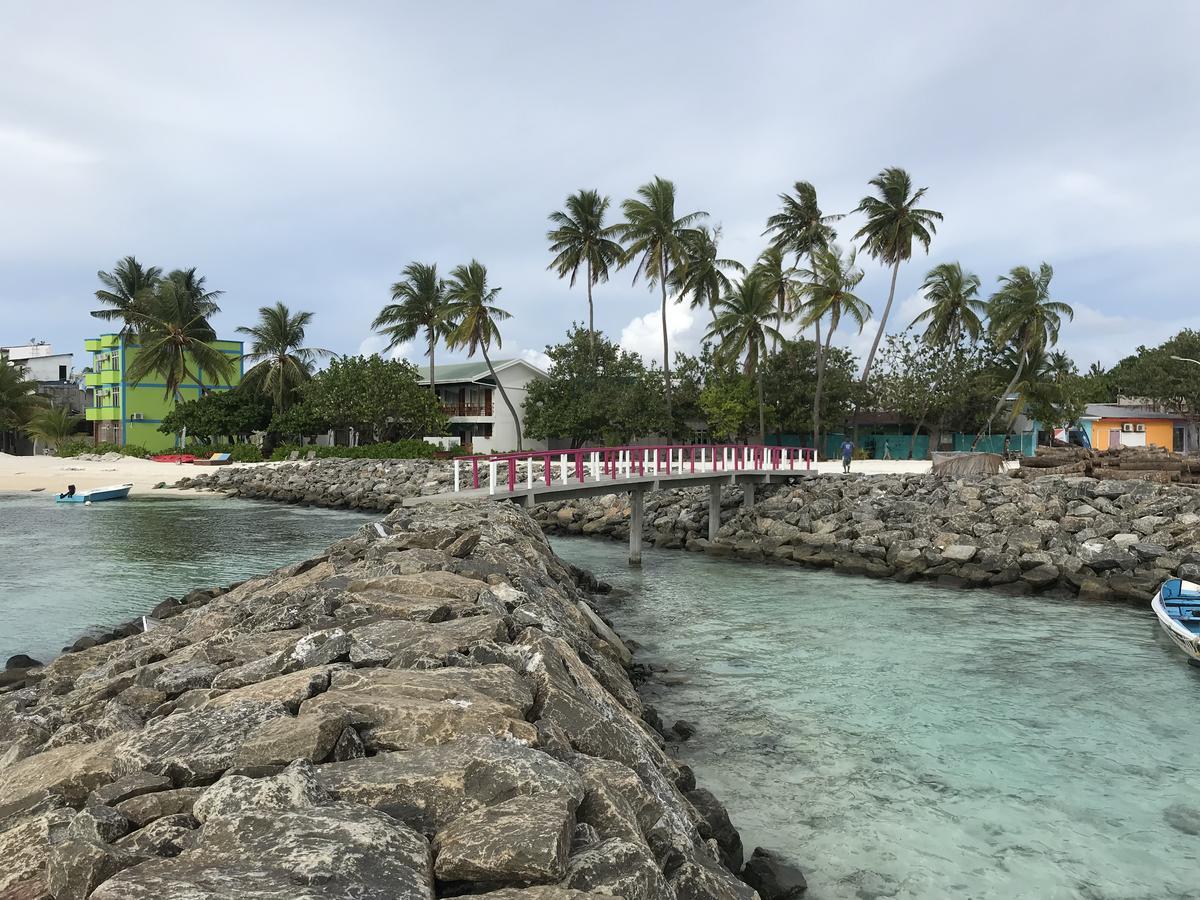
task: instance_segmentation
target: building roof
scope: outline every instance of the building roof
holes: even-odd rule
[[[1155,410],[1151,407],[1111,404],[1087,404],[1083,418],[1094,419],[1104,418],[1109,419],[1148,419],[1181,420],[1185,418],[1177,414]]]
[[[491,379],[487,364],[483,360],[468,362],[436,365],[435,375],[439,384],[453,382],[479,382]],[[492,366],[497,372],[515,365],[523,365],[539,376],[547,377],[545,372],[523,359],[507,359],[503,360],[493,360]],[[419,366],[418,371],[421,384],[429,384],[429,366]]]

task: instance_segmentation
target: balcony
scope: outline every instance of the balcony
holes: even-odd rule
[[[105,385],[118,385],[121,381],[121,373],[114,369],[103,369],[103,370],[85,374],[85,387],[97,387]]]
[[[449,417],[489,417],[493,415],[493,408],[491,404],[479,405],[452,403],[447,404],[443,402],[442,409],[443,413]]]

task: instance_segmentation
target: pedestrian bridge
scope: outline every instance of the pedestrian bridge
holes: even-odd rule
[[[704,445],[627,446],[513,453],[464,457],[454,460],[454,492],[406,500],[406,504],[473,499],[510,500],[531,507],[539,503],[627,491],[631,499],[630,563],[641,564],[643,501],[645,492],[706,485],[710,490],[709,540],[714,540],[720,526],[721,492],[724,485],[742,487],[744,506],[754,505],[755,486],[814,474],[815,451],[809,448],[756,445]]]

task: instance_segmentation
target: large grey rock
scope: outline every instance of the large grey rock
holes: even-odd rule
[[[332,798],[321,784],[314,768],[309,764],[297,762],[278,775],[256,779],[238,775],[226,776],[204,791],[194,804],[192,813],[197,820],[203,823],[216,816],[232,816],[247,810],[265,811],[286,811],[311,808],[319,804],[332,802]]]
[[[114,806],[128,799],[150,793],[171,789],[173,785],[171,779],[164,776],[142,772],[125,776],[92,791],[87,800],[88,805]]]
[[[189,787],[140,795],[120,802],[116,807],[117,811],[139,828],[158,818],[182,814],[190,814],[196,801],[205,789],[201,787]]]
[[[702,820],[700,831],[702,837],[715,839],[719,848],[723,864],[731,871],[736,872],[741,870],[744,856],[744,852],[740,835],[732,823],[725,807],[712,793],[704,789],[697,789],[687,793],[687,799],[696,810]]]
[[[582,891],[609,895],[627,900],[675,900],[675,896],[646,845],[614,838],[601,841],[572,856],[568,863],[564,886]]]
[[[572,795],[550,793],[531,797],[516,797],[462,815],[437,833],[433,846],[435,857],[435,874],[440,881],[473,881],[489,883],[534,883],[557,882],[563,878],[575,824],[574,812],[577,801]]]
[[[508,741],[468,738],[436,746],[401,752],[388,753],[315,767],[320,784],[337,798],[376,808],[430,836],[465,813],[511,797],[535,798],[543,794],[567,794],[579,802],[584,796],[583,784],[574,770],[538,750]]]
[[[754,888],[737,878],[734,874],[703,853],[699,853],[684,861],[671,872],[668,882],[677,900],[759,900]]]
[[[315,715],[331,708],[350,710],[362,726],[360,732],[369,751],[404,750],[473,735],[512,738],[531,742],[536,739],[536,729],[524,719],[533,704],[533,695],[522,679],[508,666],[494,665],[475,668],[451,668],[420,671],[375,668],[336,672],[328,691],[302,704],[302,715]]]
[[[159,818],[147,825],[119,839],[116,843],[119,849],[142,856],[175,857],[188,847],[198,823],[192,816],[185,814],[177,814]]]
[[[801,870],[773,851],[758,847],[753,852],[742,873],[742,877],[750,887],[756,890],[762,900],[795,900],[807,891],[807,882]]]

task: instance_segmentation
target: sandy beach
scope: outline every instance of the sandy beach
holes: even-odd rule
[[[172,484],[182,477],[204,471],[203,467],[156,462],[130,457],[112,461],[99,461],[47,456],[17,456],[0,453],[0,493],[43,490],[47,493],[57,493],[65,490],[68,484],[75,484],[79,491],[111,485],[130,483],[134,485],[131,494],[171,495],[185,497],[202,496],[195,492],[166,488],[155,490],[155,485],[164,482]]]

